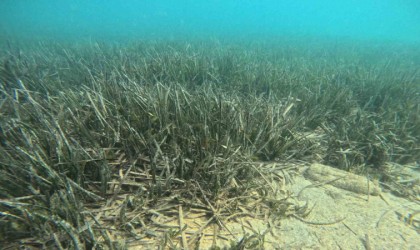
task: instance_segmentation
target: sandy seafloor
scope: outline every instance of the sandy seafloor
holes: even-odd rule
[[[378,195],[368,195],[349,191],[328,184],[319,186],[314,185],[315,181],[302,174],[295,174],[287,187],[300,203],[308,203],[313,209],[305,219],[313,224],[306,223],[292,217],[279,220],[277,226],[270,233],[266,233],[264,239],[264,249],[420,249],[420,207],[419,196],[410,199],[397,196],[384,190]],[[230,231],[219,229],[216,241],[212,236],[216,227],[210,226],[203,231],[204,235],[200,240],[199,249],[209,249],[213,246],[229,249],[231,235],[237,235],[238,242],[245,234],[251,235],[256,233],[263,234],[267,229],[267,223],[262,220],[246,217],[226,224]],[[207,221],[205,217],[190,219],[186,218],[185,222],[188,226],[188,230],[195,231]],[[133,242],[127,246],[131,249],[157,249],[157,244],[138,244]],[[420,179],[420,172],[416,170],[408,170],[410,177]],[[179,249],[183,249],[182,240],[174,242]],[[316,225],[330,222],[337,222],[330,225]],[[174,219],[173,227],[177,228],[177,223]]]

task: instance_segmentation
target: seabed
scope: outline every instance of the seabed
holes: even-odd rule
[[[372,249],[383,248],[414,249],[420,245],[420,81],[420,49],[416,46],[341,42],[280,40],[236,43],[146,41],[122,44],[94,42],[70,44],[49,42],[3,44],[0,48],[0,244],[5,249],[24,247],[30,249],[293,249]]]

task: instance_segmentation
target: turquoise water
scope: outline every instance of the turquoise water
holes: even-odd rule
[[[296,35],[333,38],[368,39],[404,42],[420,42],[420,1],[416,0],[399,1],[393,0],[300,0],[270,0],[253,1],[249,0],[213,0],[209,1],[195,0],[176,1],[164,0],[148,1],[120,0],[64,0],[60,1],[34,0],[1,0],[0,5],[0,38],[22,38],[81,39],[183,39],[197,38],[206,39],[243,38],[247,39]]]

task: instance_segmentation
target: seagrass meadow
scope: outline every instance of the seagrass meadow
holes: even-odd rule
[[[162,248],[194,248],[205,228],[214,224],[223,229],[226,221],[248,216],[274,217],[278,220],[289,217],[302,218],[311,211],[307,207],[296,204],[287,192],[277,194],[269,183],[290,164],[303,164],[317,162],[369,177],[382,183],[381,187],[420,202],[410,182],[398,183],[398,168],[390,167],[407,164],[418,165],[420,157],[420,47],[400,44],[280,39],[260,42],[174,41],[141,41],[121,43],[83,42],[74,43],[43,41],[29,43],[19,42],[2,42],[0,53],[0,246],[12,248],[21,245],[34,248],[80,249],[125,249],[134,241],[142,242],[153,241]],[[185,228],[166,226],[155,219],[162,215],[175,215],[182,221],[184,212],[200,210],[207,221],[195,234],[187,234]],[[232,249],[259,248],[262,236],[254,234],[232,243]]]

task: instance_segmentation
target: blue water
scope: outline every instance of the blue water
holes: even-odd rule
[[[222,0],[186,0],[182,1],[168,0],[71,0],[0,0],[0,39],[16,38],[20,39],[35,38],[68,39],[155,39],[153,38],[166,39],[214,38],[218,39],[231,38],[242,38],[246,39],[270,37],[282,37],[291,35],[357,39],[420,42],[420,0],[414,0],[290,0]]]

